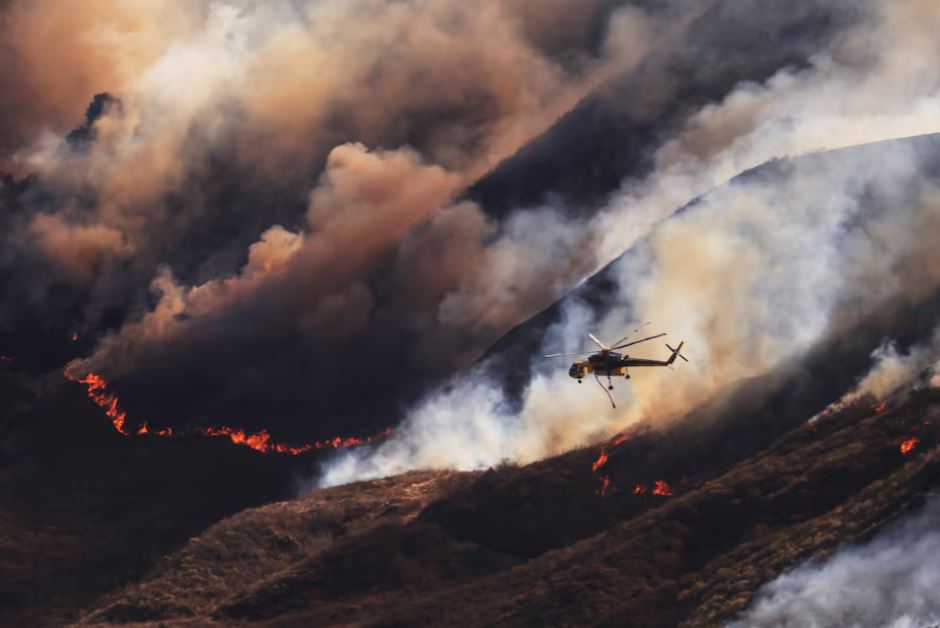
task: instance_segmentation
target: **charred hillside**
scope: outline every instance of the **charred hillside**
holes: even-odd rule
[[[906,458],[874,456],[882,444],[900,436],[880,417],[866,417],[872,403],[808,428],[803,423],[850,389],[871,366],[871,351],[887,337],[909,347],[929,336],[940,313],[940,298],[930,292],[903,299],[885,298],[863,315],[844,319],[804,353],[757,376],[739,379],[670,423],[637,424],[616,447],[587,448],[522,467],[503,466],[481,474],[428,473],[318,492],[292,503],[224,520],[225,530],[251,519],[251,533],[237,532],[232,543],[212,542],[213,553],[190,554],[186,540],[236,512],[291,495],[296,479],[317,473],[324,452],[310,451],[298,456],[262,455],[232,438],[204,438],[205,434],[123,436],[88,394],[99,393],[55,374],[31,377],[11,361],[0,365],[6,407],[1,411],[6,463],[0,475],[6,495],[3,523],[9,549],[2,571],[3,622],[56,625],[82,611],[87,621],[177,620],[189,616],[262,619],[290,612],[312,612],[303,601],[311,599],[335,621],[379,621],[386,603],[403,622],[432,623],[438,618],[409,606],[406,591],[415,589],[447,606],[448,589],[474,586],[472,596],[490,609],[502,606],[487,587],[507,577],[509,567],[556,570],[567,588],[569,575],[549,558],[607,535],[673,503],[747,467],[755,478],[786,442],[794,450],[786,465],[807,470],[819,453],[808,454],[816,439],[870,439],[873,457],[842,486],[792,487],[784,509],[773,495],[746,495],[743,528],[719,543],[720,527],[692,540],[671,572],[660,574],[646,584],[664,596],[674,583],[697,577],[743,544],[772,512],[786,512],[772,527],[797,536],[795,525],[811,526],[875,481],[889,477]],[[641,242],[562,300],[515,329],[492,348],[482,364],[503,375],[510,393],[519,394],[532,376],[529,359],[572,303],[587,309],[595,319],[623,304],[619,273],[650,245]],[[786,185],[796,169],[811,170],[836,162],[848,169],[876,158],[885,147],[905,147],[921,165],[916,172],[936,179],[937,136],[926,136],[767,163],[732,180],[730,188],[758,181],[767,186]],[[680,525],[698,528],[695,517],[717,518],[726,498],[702,497],[703,502]],[[929,394],[890,414],[913,432],[915,413],[930,410]],[[511,606],[499,612],[516,621],[550,617]],[[161,418],[130,411],[126,429],[138,430],[140,420]],[[219,569],[230,570],[207,590],[191,578],[214,578]],[[780,558],[773,569],[760,567],[761,578],[791,563]],[[886,201],[872,193],[862,202],[882,208]],[[267,538],[250,551],[244,550],[251,535]],[[183,600],[173,581],[192,583]],[[479,615],[481,624],[501,620],[503,615]],[[650,615],[650,621],[669,623],[677,617]],[[290,523],[268,522],[291,510]],[[843,463],[832,457],[833,473],[841,476]],[[776,487],[770,474],[757,484]],[[722,606],[717,594],[706,604]],[[688,618],[698,612],[689,601]]]
[[[502,467],[483,473],[426,472],[314,492],[296,500],[250,510],[219,523],[163,560],[146,578],[113,591],[82,614],[82,623],[165,622],[170,625],[210,619],[276,625],[339,623],[412,625],[572,623],[650,626],[713,625],[742,611],[756,588],[785,569],[827,555],[846,542],[862,541],[888,522],[923,503],[923,495],[940,481],[937,422],[940,418],[940,398],[934,390],[920,390],[896,408],[874,408],[866,401],[795,428],[768,448],[724,473],[672,482],[668,496],[634,492],[638,481],[628,455],[612,456],[592,474],[599,450],[587,449],[524,467]],[[673,437],[661,436],[648,440],[648,449],[667,453]],[[614,480],[606,495],[599,494],[605,474]]]

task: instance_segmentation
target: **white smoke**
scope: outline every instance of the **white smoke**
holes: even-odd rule
[[[906,628],[926,628],[940,623],[940,563],[935,558],[940,550],[940,501],[934,498],[929,501],[923,512],[883,531],[867,544],[847,547],[821,563],[807,565],[785,574],[765,586],[758,592],[753,605],[740,619],[730,624],[728,628],[820,628],[838,626],[848,628],[877,627]]]
[[[857,401],[870,397],[880,402],[888,401],[917,386],[925,384],[936,388],[940,383],[940,327],[933,332],[929,340],[912,346],[904,350],[898,348],[896,341],[887,339],[871,353],[872,367],[858,382],[855,387],[817,416],[813,420],[831,412],[836,412]]]
[[[878,22],[850,34],[803,71],[783,71],[762,85],[744,85],[721,103],[704,108],[678,137],[658,151],[656,171],[646,180],[628,185],[595,220],[581,227],[597,246],[599,266],[648,235],[647,245],[616,266],[623,308],[594,323],[594,332],[606,339],[620,338],[632,318],[651,321],[677,339],[690,340],[693,360],[676,374],[651,368],[618,389],[618,410],[612,410],[601,393],[574,386],[563,366],[539,366],[517,413],[509,412],[494,387],[475,379],[455,384],[447,393],[432,397],[408,416],[399,432],[373,452],[344,453],[328,466],[320,484],[328,485],[384,475],[422,466],[484,467],[506,458],[523,462],[568,449],[622,429],[642,419],[663,422],[703,402],[732,381],[759,374],[804,352],[828,332],[889,298],[918,298],[940,285],[940,267],[936,260],[940,207],[935,190],[921,181],[916,150],[892,143],[866,148],[856,155],[824,154],[785,166],[782,175],[752,177],[718,189],[681,214],[662,221],[680,206],[738,173],[771,159],[899,136],[940,131],[940,74],[929,66],[904,62],[917,54],[940,60],[940,48],[929,34],[940,19],[930,2],[909,0],[881,6]],[[575,311],[551,335],[550,350],[579,350],[590,321]],[[637,354],[665,358],[665,349],[653,344]],[[862,36],[880,44],[858,48]]]

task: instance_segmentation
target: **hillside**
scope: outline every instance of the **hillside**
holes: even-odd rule
[[[81,623],[160,621],[162,625],[199,625],[207,621],[251,621],[260,625],[359,624],[404,625],[581,624],[609,624],[647,626],[712,625],[740,613],[758,587],[786,569],[830,554],[845,542],[863,541],[891,520],[922,505],[925,494],[940,480],[937,422],[940,418],[940,393],[921,389],[896,408],[873,408],[868,401],[796,428],[762,452],[715,476],[671,482],[672,495],[637,494],[629,456],[616,456],[598,470],[613,478],[608,495],[599,494],[602,478],[590,471],[599,450],[585,449],[524,467],[505,466],[483,473],[425,472],[313,492],[295,500],[248,510],[213,526],[167,557],[141,581],[115,590],[84,613]],[[669,451],[670,438],[654,437],[646,443],[652,453]],[[899,445],[912,437],[919,441],[906,455]]]
[[[73,619],[114,622],[213,616],[263,619],[293,612],[337,613],[331,621],[378,622],[387,605],[405,623],[434,621],[435,615],[409,606],[408,596],[419,593],[431,609],[449,605],[448,591],[467,587],[489,610],[526,622],[529,611],[493,598],[489,587],[525,587],[524,568],[548,570],[566,584],[571,576],[558,557],[567,552],[588,564],[617,549],[632,532],[654,510],[685,530],[705,511],[707,519],[740,498],[742,528],[718,545],[714,529],[701,538],[686,531],[674,540],[695,556],[714,544],[716,552],[693,561],[677,560],[668,572],[650,574],[644,595],[672,595],[735,552],[764,525],[795,543],[839,507],[848,507],[873,482],[891,478],[905,458],[893,455],[901,431],[913,430],[917,411],[927,411],[929,398],[921,398],[884,417],[866,417],[864,408],[828,422],[818,437],[804,422],[851,389],[872,364],[871,351],[889,337],[909,347],[929,337],[940,310],[940,297],[929,292],[903,300],[886,296],[864,315],[845,319],[803,353],[759,375],[734,381],[672,423],[635,426],[629,440],[608,451],[601,478],[591,470],[600,455],[596,448],[585,448],[523,467],[503,466],[485,473],[424,472],[328,490],[236,515],[241,510],[291,496],[300,480],[318,473],[324,452],[285,457],[266,455],[214,438],[123,438],[79,386],[54,373],[37,379],[6,363],[0,373],[7,405],[2,414],[8,463],[0,475],[8,500],[2,522],[8,549],[2,571],[4,623],[57,625]],[[494,345],[478,366],[499,374],[511,401],[540,366],[529,359],[572,304],[586,309],[594,318],[631,305],[619,302],[618,276],[648,244],[641,242],[558,302],[519,326]],[[935,135],[771,162],[733,179],[726,188],[743,188],[756,181],[773,189],[793,183],[796,170],[852,172],[887,149],[902,148],[928,166],[940,149]],[[855,533],[836,529],[824,544],[758,569],[746,586],[728,581],[683,604],[682,618],[696,617],[698,603],[726,612],[722,586],[735,587],[736,610],[761,582],[779,570],[832,547]],[[835,447],[835,439],[867,441],[872,458],[864,469],[851,470],[835,496],[822,479],[845,473],[839,452],[819,458],[816,447]],[[820,483],[781,485],[766,474],[778,464],[789,470],[819,465]],[[731,481],[751,487],[733,498],[706,487]],[[917,496],[921,483],[901,489],[902,501],[885,498],[891,508]],[[674,498],[651,494],[659,480],[672,487]],[[776,520],[766,512],[779,512],[781,498],[794,510]],[[697,505],[684,516],[671,505],[686,500]],[[888,512],[860,513],[879,527]],[[779,443],[799,443],[783,463]],[[320,598],[315,611],[303,606],[312,591]],[[606,476],[614,488],[604,497],[597,495]],[[706,197],[678,211],[679,217],[711,199]],[[608,613],[638,612],[616,602]],[[671,623],[676,617],[652,614],[649,621]],[[879,209],[886,201],[870,195],[864,202]],[[499,620],[495,615],[478,616],[481,624]],[[204,539],[196,552],[190,538]],[[606,590],[635,586],[624,581]],[[639,483],[645,494],[630,492]]]

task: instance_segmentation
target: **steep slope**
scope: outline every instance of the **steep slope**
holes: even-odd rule
[[[150,609],[150,593],[125,606],[117,597],[97,604],[90,602],[123,582],[137,580],[154,567],[155,561],[213,522],[242,509],[286,496],[297,474],[312,474],[317,456],[292,459],[265,456],[221,442],[122,438],[74,384],[65,383],[57,372],[47,381],[24,377],[20,384],[7,368],[10,404],[1,412],[11,454],[0,478],[10,499],[2,517],[9,549],[2,573],[3,621],[59,624],[79,607],[96,606],[95,618],[180,617],[210,613],[231,604],[231,613],[262,616],[297,606],[296,592],[312,585],[328,564],[336,566],[332,544],[307,546],[305,541],[260,572],[273,588],[248,592],[241,581],[221,579],[217,591],[198,603],[192,598]],[[502,570],[595,536],[662,503],[660,496],[620,494],[615,489],[666,480],[678,494],[724,473],[753,457],[847,391],[870,365],[870,351],[888,336],[907,346],[928,335],[940,312],[940,299],[935,294],[916,302],[887,300],[870,315],[820,341],[809,353],[762,376],[736,382],[674,424],[647,431],[639,427],[631,439],[612,452],[604,472],[614,485],[614,495],[602,498],[596,494],[601,481],[590,471],[598,452],[587,448],[522,468],[504,467],[469,483],[457,482],[425,503],[410,506],[421,513],[411,522],[395,521],[354,541],[345,541],[341,562],[355,570],[361,561],[380,560],[385,565],[377,581],[358,582],[348,591],[326,587],[324,597],[354,598],[376,588],[393,591],[408,582],[425,558],[412,560],[408,577],[396,572],[394,548],[401,543],[424,553],[421,537],[439,539],[444,556],[423,554],[447,565],[435,587]],[[617,270],[632,259],[629,252],[559,302],[510,333],[492,349],[484,365],[506,377],[507,389],[518,391],[530,375],[528,359],[570,302],[580,303],[598,317],[618,303]],[[737,178],[731,185],[752,180],[785,181],[796,165],[836,160],[850,164],[873,158],[880,144],[766,164]],[[940,145],[937,135],[892,142],[909,148],[926,164],[935,164]],[[280,575],[286,569],[285,597],[276,599]],[[411,540],[404,542],[398,530],[407,530]],[[354,489],[342,497],[355,503]]]
[[[921,502],[923,494],[940,480],[937,422],[940,418],[940,393],[922,389],[899,407],[882,411],[867,402],[798,427],[768,449],[715,478],[674,484],[674,497],[632,493],[632,481],[601,497],[589,464],[598,452],[584,450],[526,467],[506,467],[479,474],[427,472],[315,492],[297,500],[248,511],[222,522],[169,557],[145,580],[114,592],[83,617],[86,623],[158,620],[165,622],[253,620],[269,626],[334,623],[413,625],[572,623],[634,625],[709,625],[740,612],[758,586],[790,566],[828,554],[845,541],[862,539]],[[473,533],[485,521],[508,524],[501,539]],[[546,552],[529,538],[541,527],[557,537]],[[480,516],[476,522],[446,515],[456,504]],[[669,450],[669,438],[651,440],[652,449]],[[905,455],[900,443],[915,436],[919,443]],[[577,519],[599,519],[596,529],[586,529]],[[619,476],[621,464],[612,459],[610,473]],[[579,514],[559,517],[565,509]]]

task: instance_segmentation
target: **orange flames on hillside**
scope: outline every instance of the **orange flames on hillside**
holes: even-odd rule
[[[920,442],[918,438],[909,438],[900,443],[900,451],[902,455],[906,455],[910,453]]]
[[[370,444],[377,440],[386,438],[391,432],[392,428],[387,429],[379,434],[365,438],[350,437],[344,438],[340,437],[294,446],[274,441],[266,429],[252,434],[242,429],[225,426],[200,428],[193,433],[206,437],[229,439],[234,444],[248,447],[262,453],[276,453],[294,455],[300,455],[313,450],[346,448]],[[104,409],[116,430],[123,435],[167,437],[182,436],[188,434],[175,431],[169,427],[158,430],[151,429],[147,422],[142,422],[132,434],[127,430],[127,415],[119,407],[120,402],[116,395],[107,391],[108,383],[100,374],[90,373],[80,379],[67,371],[63,374],[68,379],[86,386],[88,396],[95,404]]]
[[[629,440],[633,436],[626,434],[621,434],[614,439],[610,444],[602,448],[598,457],[592,465],[592,472],[601,480],[601,485],[597,492],[601,496],[606,496],[611,488],[611,480],[610,475],[602,471],[609,459],[609,451],[614,448]],[[645,484],[637,484],[632,488],[632,493],[638,495],[646,494],[650,491],[652,495],[661,496],[672,496],[672,488],[665,480],[656,480],[653,485],[651,492]]]
[[[654,482],[654,487],[652,492],[654,495],[665,496],[672,496],[672,491],[671,486],[666,482],[662,480],[658,480]]]
[[[125,428],[126,418],[126,413],[120,411],[118,406],[119,402],[118,398],[114,395],[106,392],[107,384],[106,380],[98,374],[92,373],[87,374],[84,378],[78,379],[66,372],[65,376],[69,379],[87,386],[87,393],[89,398],[100,407],[105,408],[105,414],[111,419],[112,423],[117,431],[124,435],[129,435]]]

